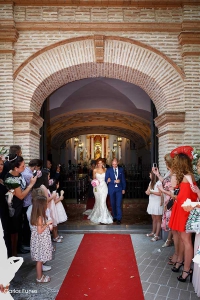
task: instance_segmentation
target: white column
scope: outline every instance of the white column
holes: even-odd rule
[[[91,159],[94,159],[94,136],[91,136]]]
[[[122,159],[121,158],[121,146],[118,146],[118,160]]]
[[[76,161],[77,162],[78,157],[78,153],[77,149],[78,147],[76,146],[78,145],[74,146],[74,158]]]
[[[102,150],[101,157],[104,158],[104,136],[100,137],[102,138]]]
[[[106,159],[108,156],[108,139],[109,139],[106,135]]]
[[[90,137],[87,136],[86,138],[86,142],[87,156],[87,161],[90,157]]]

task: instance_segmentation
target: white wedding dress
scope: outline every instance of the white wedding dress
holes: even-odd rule
[[[101,223],[105,224],[109,224],[113,223],[113,219],[109,211],[108,210],[106,203],[106,199],[108,194],[108,189],[107,185],[105,181],[105,173],[99,174],[101,173],[96,173],[96,179],[101,183],[95,188],[93,188],[93,190],[95,198],[95,204],[91,212],[88,217],[89,220],[90,218],[90,221],[97,224]]]

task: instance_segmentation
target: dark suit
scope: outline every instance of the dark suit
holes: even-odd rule
[[[123,198],[122,191],[126,189],[126,182],[123,168],[119,167],[118,166],[117,178],[116,177],[114,173],[114,169],[115,168],[111,167],[107,169],[105,177],[105,179],[106,183],[109,177],[111,180],[108,184],[108,191],[110,198],[112,210],[113,218],[118,220],[121,221],[122,215],[122,207],[121,209],[122,202],[122,196]],[[121,182],[116,184],[114,181],[119,178],[120,181]]]

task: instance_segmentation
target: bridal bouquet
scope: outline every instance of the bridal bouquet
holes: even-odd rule
[[[94,179],[91,181],[91,185],[95,188],[95,192],[97,192],[97,191],[96,187],[99,186],[100,183],[99,182],[97,179]]]
[[[15,212],[15,210],[12,206],[12,201],[13,197],[14,189],[20,186],[21,186],[20,181],[20,179],[15,177],[13,178],[14,177],[9,177],[5,179],[4,184],[7,188],[9,190],[6,194],[6,198],[8,205],[10,218],[11,216],[12,218]]]

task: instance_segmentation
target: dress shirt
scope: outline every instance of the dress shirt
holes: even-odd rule
[[[30,185],[30,180],[33,176],[33,173],[29,167],[26,167],[24,171],[21,174],[25,180],[28,187],[29,183]],[[23,207],[27,207],[31,205],[32,203],[32,201],[31,190],[24,199],[23,203]]]

